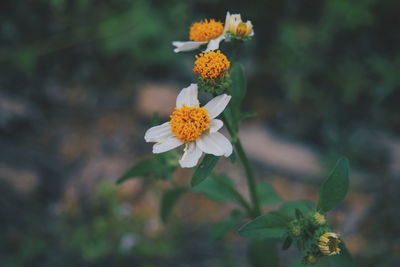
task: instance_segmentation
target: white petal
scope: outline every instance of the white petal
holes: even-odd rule
[[[226,15],[225,24],[224,29],[224,33],[228,30],[230,17],[230,12],[228,11]]]
[[[225,108],[229,102],[231,98],[232,97],[226,94],[222,94],[224,95],[220,95],[210,100],[204,107],[205,108],[208,110],[210,118],[212,119],[216,117],[221,113],[222,113]]]
[[[190,168],[196,166],[203,152],[201,150],[196,144],[196,142],[188,142],[190,143],[186,143],[183,156],[179,162],[182,168]]]
[[[211,39],[208,44],[206,49],[205,52],[215,50],[217,50],[219,47],[220,42],[224,39],[225,39],[225,35],[223,33],[222,35],[214,39]]]
[[[197,84],[190,84],[190,86],[183,88],[177,97],[176,102],[176,107],[180,108],[183,104],[184,104],[189,107],[193,107],[200,104],[199,103],[197,96],[198,96],[198,88]]]
[[[223,122],[221,120],[217,119],[213,119],[211,122],[210,127],[210,133],[212,133],[216,132],[223,127]]]
[[[197,49],[202,45],[207,43],[207,41],[200,42],[192,41],[183,42],[179,41],[175,41],[171,43],[176,47],[174,50],[175,53],[189,51]]]
[[[200,139],[199,138],[196,142],[196,143],[200,149],[204,152],[208,154],[212,154],[216,156],[221,156],[223,155],[227,157],[231,154],[233,150],[232,146],[230,142],[226,137],[221,134],[217,132],[213,133],[204,134]]]
[[[159,142],[163,140],[173,136],[173,134],[171,131],[171,127],[168,122],[165,123],[157,126],[152,127],[146,131],[144,138],[146,142]]]
[[[173,136],[156,143],[153,147],[153,153],[162,153],[173,149],[183,144],[179,139],[174,136]]]

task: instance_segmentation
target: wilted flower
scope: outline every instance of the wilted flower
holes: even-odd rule
[[[192,84],[188,87],[183,89],[177,97],[175,110],[170,117],[171,120],[161,125],[150,128],[145,134],[145,138],[146,142],[157,142],[153,147],[153,153],[162,153],[178,147],[185,143],[184,153],[179,162],[182,168],[188,168],[196,166],[203,152],[217,156],[230,156],[233,150],[231,143],[226,137],[217,131],[222,128],[223,124],[221,120],[215,119],[225,108],[232,97],[225,94],[217,96],[211,100],[203,107],[199,107],[197,84]]]
[[[335,233],[329,232],[327,232],[322,235],[321,235],[319,239],[318,246],[322,254],[329,256],[339,254],[340,250],[339,246],[340,242],[339,235]]]
[[[232,15],[228,12],[227,12],[224,31],[225,33],[229,34],[230,37],[240,39],[244,37],[249,37],[254,35],[253,26],[251,22],[252,21],[243,22],[240,14],[232,14]]]

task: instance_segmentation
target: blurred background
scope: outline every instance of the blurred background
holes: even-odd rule
[[[244,109],[257,111],[257,116],[246,120],[242,126],[241,137],[255,167],[259,181],[270,182],[284,200],[317,200],[319,186],[340,155],[348,156],[351,164],[351,188],[345,203],[332,213],[331,219],[336,230],[341,234],[360,266],[400,266],[400,193],[400,38],[400,2],[393,0],[304,0],[234,1],[122,0],[4,0],[0,5],[0,247],[1,266],[180,266],[249,266],[246,256],[247,239],[233,233],[218,242],[210,242],[208,235],[212,223],[228,217],[230,205],[213,203],[202,195],[187,194],[178,204],[166,226],[159,220],[159,199],[169,183],[147,179],[135,179],[118,186],[114,182],[132,164],[151,155],[151,146],[143,141],[144,131],[150,127],[152,113],[159,112],[162,121],[168,119],[179,89],[196,80],[191,71],[195,52],[174,54],[171,40],[187,40],[190,23],[206,18],[225,19],[226,11],[242,14],[242,18],[253,22],[256,36],[242,47],[240,56],[248,75],[248,92]],[[222,159],[216,169],[230,173],[243,193],[247,191],[240,168]],[[177,169],[173,180],[188,185],[192,170]],[[300,255],[294,250],[281,253],[285,266],[292,266]]]

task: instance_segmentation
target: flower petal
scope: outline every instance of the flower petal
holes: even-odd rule
[[[153,153],[162,153],[173,149],[183,144],[179,139],[174,136],[170,137],[168,137],[168,138],[161,141],[153,145]]]
[[[210,127],[210,133],[212,133],[216,132],[223,127],[223,122],[221,120],[217,119],[213,119],[211,122]]]
[[[209,133],[204,135],[199,139],[196,142],[196,143],[200,149],[204,152],[208,154],[212,154],[216,156],[220,156],[225,155],[223,156],[227,157],[231,154],[233,150],[232,146],[230,142],[226,137],[221,134],[217,132],[213,133]]]
[[[227,11],[225,22],[224,24],[225,24],[224,28],[224,32],[225,34],[228,30],[229,23],[230,17],[230,13],[231,12]]]
[[[152,127],[146,131],[144,138],[146,142],[159,142],[163,140],[173,136],[173,134],[171,131],[171,127],[168,122],[165,123],[157,126]]]
[[[220,42],[225,39],[225,35],[223,34],[218,37],[214,39],[211,39],[208,44],[206,49],[205,52],[215,50],[217,50],[219,47]]]
[[[231,98],[232,97],[226,94],[222,94],[224,95],[220,95],[210,100],[204,107],[205,108],[208,110],[210,118],[212,119],[216,117],[221,113],[222,113],[225,108],[229,102]]]
[[[190,84],[190,86],[183,88],[177,97],[176,102],[176,107],[179,108],[184,104],[189,107],[193,107],[200,104],[199,103],[197,96],[198,96],[198,88],[197,84]]]
[[[182,157],[179,161],[180,164],[182,168],[190,168],[196,166],[203,152],[201,150],[196,144],[196,142],[190,142],[185,144],[184,153]]]
[[[171,43],[176,47],[174,50],[175,53],[189,51],[197,49],[202,45],[207,43],[207,41],[200,42],[194,41],[189,41],[185,42],[179,41],[175,41]]]

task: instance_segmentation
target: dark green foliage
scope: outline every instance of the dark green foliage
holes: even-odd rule
[[[250,240],[250,243],[248,247],[247,254],[250,263],[252,267],[280,267],[281,265],[278,256],[276,246],[276,241],[271,239],[254,238]]]
[[[231,211],[230,217],[228,219],[214,224],[210,232],[210,239],[213,241],[218,240],[222,238],[229,232],[233,230],[246,216],[244,213],[239,210],[236,209]]]
[[[274,204],[279,202],[282,201],[281,199],[276,192],[273,187],[269,184],[263,183],[261,183],[257,185],[257,193],[260,203],[261,204],[265,205]]]
[[[206,154],[201,162],[196,169],[192,177],[191,184],[193,186],[195,186],[199,184],[207,178],[211,173],[213,169],[216,165],[220,157],[209,154]]]
[[[129,179],[136,178],[147,175],[151,174],[154,170],[154,160],[152,159],[147,159],[142,161],[141,161],[132,166],[128,171],[119,178],[118,179],[116,183],[119,184]]]
[[[278,238],[282,237],[287,231],[287,225],[284,219],[272,213],[268,213],[258,217],[250,222],[244,225],[239,229],[239,233],[244,236],[255,237],[259,237]]]
[[[327,212],[334,208],[342,202],[346,196],[349,184],[349,164],[346,158],[339,159],[334,168],[327,179],[321,187],[320,192],[320,198],[318,208],[325,212]]]
[[[179,187],[165,192],[161,198],[160,213],[161,220],[165,223],[171,213],[173,208],[183,193],[187,192],[187,188],[183,187]]]

